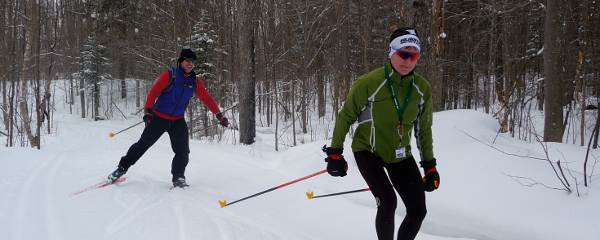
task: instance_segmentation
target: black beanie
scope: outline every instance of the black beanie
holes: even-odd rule
[[[396,30],[392,33],[389,39],[389,43],[391,43],[395,38],[406,35],[413,35],[418,37],[419,39],[419,36],[415,28],[408,27],[404,27]]]
[[[179,63],[187,59],[193,60],[191,61],[196,61],[197,59],[196,53],[192,50],[188,48],[184,48],[186,49],[182,49],[179,57],[177,61]]]

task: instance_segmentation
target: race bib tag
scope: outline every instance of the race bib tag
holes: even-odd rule
[[[406,157],[406,152],[404,147],[400,148],[399,148],[395,150],[396,158],[402,158]]]

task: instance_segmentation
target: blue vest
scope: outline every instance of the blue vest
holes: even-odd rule
[[[170,75],[169,84],[163,92],[158,98],[154,105],[154,110],[173,117],[183,117],[186,109],[192,96],[193,96],[196,89],[196,76],[194,72],[191,73],[189,77],[185,77],[182,68],[176,68],[175,73],[171,72],[171,74],[175,74],[174,78]]]

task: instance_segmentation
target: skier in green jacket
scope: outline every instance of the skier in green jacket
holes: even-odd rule
[[[389,55],[389,62],[383,66],[359,77],[353,84],[345,102],[337,117],[330,147],[325,148],[328,173],[333,176],[345,177],[348,166],[342,155],[344,139],[351,125],[358,120],[352,143],[352,150],[359,170],[375,198],[377,203],[376,228],[378,240],[392,240],[394,236],[394,218],[397,201],[394,189],[398,192],[406,208],[406,215],[398,231],[397,240],[415,239],[426,214],[425,191],[429,192],[438,188],[440,181],[433,152],[432,135],[432,104],[430,83],[423,77],[413,71],[420,57],[420,41],[417,31],[412,28],[399,28],[390,36]],[[411,150],[410,141],[412,128],[420,154],[420,165],[425,170],[423,179]]]

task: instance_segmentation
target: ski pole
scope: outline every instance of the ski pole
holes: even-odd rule
[[[191,132],[190,134],[194,134],[194,133],[206,130],[215,126],[219,124],[219,122],[213,122],[213,123],[204,128],[198,129]]]
[[[307,198],[310,200],[316,198],[329,197],[334,196],[347,194],[360,192],[369,191],[370,191],[370,188],[365,188],[361,189],[355,190],[340,192],[335,193],[320,195],[314,196],[314,192],[311,191],[307,192],[306,193]]]
[[[144,122],[145,121],[141,121],[124,129],[115,133],[110,132],[109,134],[109,138],[113,138],[116,135],[123,132],[136,126]]]
[[[216,121],[206,127],[199,129],[191,131],[190,134],[193,134],[199,132],[204,131],[208,129],[209,129],[221,124],[217,121]],[[223,128],[235,130],[239,130],[237,126],[232,126],[234,125],[230,123],[228,127],[223,127]]]
[[[226,108],[221,110],[222,115],[223,114],[228,111],[234,109],[232,108],[238,107],[236,106],[240,103],[238,102],[233,103],[231,106],[230,106]],[[190,121],[193,122],[198,121],[202,118],[204,117],[201,116],[197,118],[196,118]]]
[[[328,171],[325,169],[320,171],[319,171],[309,175],[293,180],[279,185],[257,193],[240,199],[234,201],[230,203],[227,203],[226,200],[219,200],[219,204],[221,208],[231,205],[235,203],[243,201],[263,194],[282,188],[301,181],[324,173]]]

